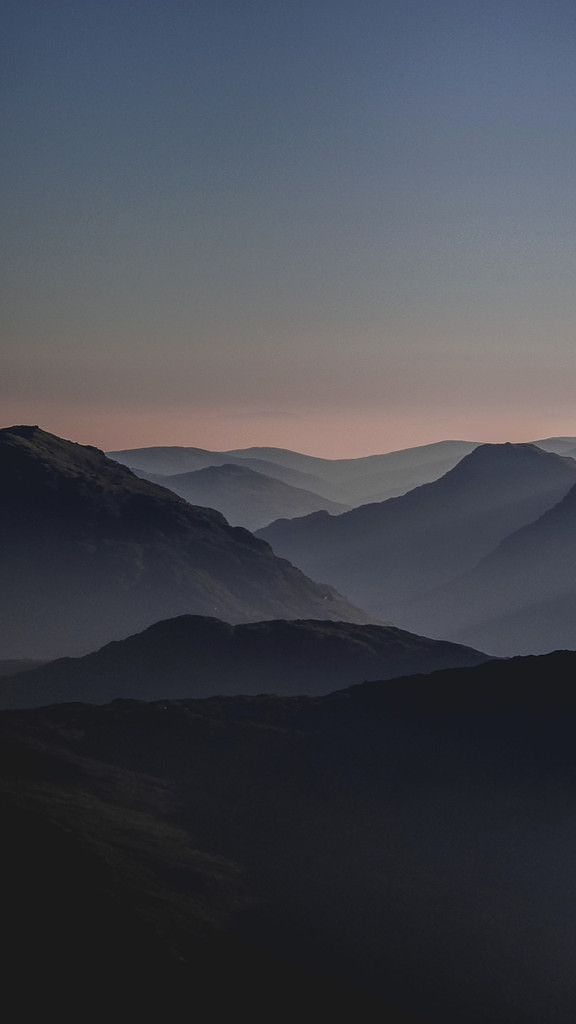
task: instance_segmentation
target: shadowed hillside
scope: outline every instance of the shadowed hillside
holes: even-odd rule
[[[0,654],[6,658],[42,658],[82,653],[112,639],[123,637],[162,618],[184,613],[217,615],[235,621],[280,617],[314,617],[363,621],[368,618],[329,588],[316,585],[245,530],[231,527],[218,512],[192,506],[166,489],[141,479],[96,449],[65,441],[32,426],[0,430],[0,472],[5,496],[0,508],[0,601],[5,612],[0,627]]]
[[[329,500],[302,488],[297,488],[251,469],[246,466],[225,464],[221,466],[211,466],[197,471],[170,476],[139,474],[170,489],[191,503],[216,509],[221,512],[232,525],[254,530],[263,527],[281,516],[291,518],[322,509],[335,513],[347,511],[347,506]]]
[[[258,532],[281,555],[288,558],[315,578],[332,584],[380,617],[417,632],[432,633],[422,616],[415,626],[410,616],[412,602],[471,568],[509,534],[527,524],[557,503],[576,482],[576,462],[528,445],[481,445],[439,480],[382,503],[366,505],[336,517],[321,513],[291,521],[281,520]]]
[[[5,963],[8,986],[24,974],[35,979],[34,991],[46,998],[45,975],[68,979],[60,988],[59,1007],[81,994],[148,999],[156,986],[165,1001],[176,993],[204,1019],[233,995],[262,1020],[269,1020],[271,1005],[293,1017],[299,1005],[332,1016],[339,1010],[415,1024],[542,1024],[572,1024],[576,1010],[576,983],[573,966],[576,925],[570,886],[576,849],[576,809],[573,795],[576,654],[557,654],[362,686],[323,698],[247,697],[147,704],[123,700],[100,708],[77,704],[1,715],[3,853],[10,870],[4,874],[3,924],[11,938]],[[31,994],[20,986],[20,1006]]]
[[[475,665],[487,660],[486,656],[469,648],[416,636],[391,627],[322,621],[270,621],[233,626],[220,620],[194,616],[184,616],[155,624],[143,633],[112,644],[81,659],[64,658],[35,671],[0,681],[0,707],[28,707],[65,701],[107,702],[118,697],[149,699],[196,697],[218,694],[321,694],[370,679],[386,679],[446,667]]]
[[[421,622],[431,633],[457,640],[466,637],[466,642],[483,642],[494,654],[543,653],[559,648],[576,648],[576,486],[559,503],[534,522],[509,536],[471,571],[435,593],[413,609],[411,621],[417,625]]]

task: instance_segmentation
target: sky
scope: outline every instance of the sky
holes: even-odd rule
[[[0,115],[7,146],[0,173],[3,209],[0,403],[3,424],[34,423],[63,436],[109,449],[177,443],[216,449],[268,444],[331,457],[364,455],[452,437],[495,442],[576,433],[576,10],[569,0],[126,0],[3,0]]]

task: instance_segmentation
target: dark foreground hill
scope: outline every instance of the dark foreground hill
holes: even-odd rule
[[[253,697],[152,703],[121,701],[102,707],[75,705],[0,714],[2,771],[3,907],[5,999],[15,986],[21,1011],[35,995],[60,1009],[103,1003],[140,1012],[156,997],[166,1019],[176,1019],[172,999],[201,1020],[215,1020],[231,1003],[246,1010],[252,1020],[337,1019],[337,1015],[416,1024],[572,1024],[576,1014],[576,918],[572,897],[576,838],[575,793],[576,655],[563,653],[356,687],[324,698]]]
[[[306,617],[359,621],[369,619],[329,588],[318,586],[245,530],[231,527],[218,512],[192,506],[166,489],[141,479],[96,449],[65,441],[32,426],[0,430],[0,474],[4,496],[0,508],[0,605],[4,611],[0,627],[0,656],[7,658],[43,658],[82,653],[112,639],[128,635],[160,619],[183,613],[217,615],[232,621]]]
[[[31,707],[66,701],[106,702],[122,696],[147,700],[209,696],[219,694],[322,694],[371,679],[385,679],[448,667],[477,665],[488,657],[467,647],[420,637],[392,627],[308,620],[259,622],[234,626],[216,619],[197,616],[184,616],[155,624],[142,633],[111,644],[80,659],[65,658],[7,680],[0,680],[0,707]]]
[[[421,614],[416,623],[411,620],[410,605],[422,595],[466,572],[511,533],[529,523],[556,504],[576,482],[576,462],[530,445],[480,445],[441,479],[382,503],[365,505],[338,516],[319,513],[299,519],[278,521],[258,532],[281,555],[288,558],[315,578],[332,584],[379,617],[415,631],[435,635]]]
[[[308,490],[290,485],[242,465],[227,464],[220,466],[213,466],[192,472],[169,476],[140,474],[170,489],[192,504],[210,507],[219,510],[232,525],[242,526],[252,531],[263,527],[279,517],[292,517],[305,515],[323,509],[336,514],[347,510],[347,506],[334,502]]]

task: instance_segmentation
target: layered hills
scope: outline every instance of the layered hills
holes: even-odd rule
[[[331,500],[353,506],[402,494],[415,487],[440,477],[477,446],[476,442],[449,440],[384,454],[351,459],[326,459],[278,448],[260,447],[219,452],[187,447],[157,447],[110,452],[110,457],[128,466],[143,475],[156,474],[172,475],[227,464],[237,464],[292,485],[306,489]]]
[[[576,485],[560,502],[532,523],[506,537],[499,546],[469,572],[433,594],[413,609],[411,620],[415,623],[421,622],[432,635],[481,639],[494,654],[540,653],[560,648],[576,648]]]
[[[236,1003],[249,1007],[252,1020],[293,1019],[305,1005],[314,1016],[347,1014],[413,1024],[572,1023],[576,1009],[573,957],[576,934],[570,887],[576,850],[573,798],[576,654],[555,654],[360,686],[322,698],[248,697],[153,703],[122,701],[99,707],[77,704],[0,714],[1,802],[4,859],[3,926],[9,939],[5,956],[5,997],[14,987],[21,1009],[33,995],[58,997],[59,1012],[85,998],[144,1010],[154,993],[170,1017],[173,999],[209,1020]]]
[[[423,595],[466,572],[510,534],[533,521],[563,498],[576,482],[576,462],[526,443],[478,446],[442,478],[388,501],[365,505],[336,517],[320,512],[307,517],[278,521],[258,532],[279,553],[316,578],[331,583],[379,617],[415,631],[431,632],[422,614],[413,623],[410,606]]]
[[[22,426],[0,430],[0,471],[5,493],[0,512],[0,602],[4,611],[0,629],[0,655],[4,658],[47,658],[87,652],[114,638],[124,637],[162,618],[185,613],[213,615],[233,621],[307,617],[359,621],[369,618],[328,587],[318,586],[246,530],[231,527],[219,512],[190,505],[171,491],[135,476],[129,469],[109,459],[97,449],[65,441],[35,427]]]
[[[169,476],[138,473],[170,489],[192,504],[211,507],[222,513],[232,526],[242,526],[252,531],[260,528],[281,517],[291,518],[324,509],[335,514],[346,511],[348,506],[337,503],[305,489],[294,486],[239,464],[224,464],[220,466],[210,466],[196,471]]]
[[[566,436],[561,437],[553,437],[539,440],[534,442],[534,444],[546,451],[554,452],[558,454],[572,457],[572,453],[576,450],[576,437]]]
[[[469,648],[417,636],[391,627],[310,620],[262,622],[234,625],[215,619],[188,615],[155,624],[142,633],[108,645],[96,652],[81,658],[65,658],[0,681],[0,707],[29,707],[67,701],[102,703],[121,697],[151,700],[227,694],[321,694],[371,679],[384,679],[455,666],[471,666],[487,660],[486,656]]]

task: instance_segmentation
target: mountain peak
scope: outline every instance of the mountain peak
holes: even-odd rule
[[[515,443],[508,442],[499,444],[481,444],[467,455],[451,470],[443,478],[446,482],[469,481],[473,478],[477,478],[479,482],[485,474],[501,473],[510,479],[534,472],[557,475],[559,471],[569,473],[576,470],[576,463],[571,459],[546,451],[531,443]]]
[[[267,544],[244,529],[232,527],[218,511],[190,504],[164,487],[135,476],[128,468],[107,458],[101,450],[67,441],[31,425],[0,430],[0,469],[4,491],[0,514],[0,558],[4,570],[0,579],[0,599],[6,611],[0,630],[0,642],[6,645],[6,656],[52,656],[82,652],[164,618],[183,613],[209,614],[234,621],[280,617],[291,618],[309,616],[365,621],[370,618],[328,587],[314,583],[286,561],[277,558]]]
[[[526,443],[505,442],[501,443],[484,443],[479,445],[471,452],[460,461],[463,462],[473,460],[479,461],[488,458],[502,458],[509,459],[514,457],[521,458],[529,457],[538,458],[546,458],[552,453],[546,452],[533,443]]]

